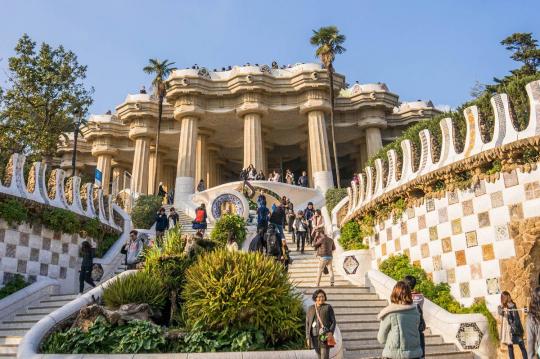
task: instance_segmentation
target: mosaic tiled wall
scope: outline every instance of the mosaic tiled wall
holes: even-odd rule
[[[506,289],[499,286],[500,270],[500,260],[515,256],[514,243],[510,237],[508,225],[511,220],[540,216],[540,169],[527,173],[516,171],[504,174],[494,183],[481,182],[473,189],[448,192],[445,198],[426,200],[422,206],[408,208],[401,218],[387,220],[377,226],[376,235],[370,238],[371,257],[375,268],[382,260],[395,253],[407,254],[413,263],[421,266],[432,278],[436,283],[443,282],[449,283],[453,296],[465,305],[471,305],[476,297],[485,297],[491,310],[495,310],[500,300],[500,291]]]
[[[17,273],[24,275],[30,282],[37,281],[41,276],[56,279],[61,282],[61,288],[72,290],[78,285],[78,274],[80,267],[79,251],[80,245],[84,239],[77,234],[71,235],[54,232],[35,223],[32,227],[26,224],[15,226],[10,226],[4,221],[0,219],[0,285],[2,286]]]

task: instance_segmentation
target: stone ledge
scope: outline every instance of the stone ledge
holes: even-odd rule
[[[60,285],[59,281],[47,278],[44,278],[0,300],[0,319],[3,319],[14,313],[34,301],[39,299],[45,294],[55,294],[59,292]]]

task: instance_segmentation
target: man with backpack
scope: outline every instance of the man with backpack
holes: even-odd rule
[[[409,287],[411,291],[413,302],[413,304],[416,304],[420,315],[419,330],[420,340],[420,344],[422,349],[422,353],[423,353],[421,358],[425,358],[425,339],[424,332],[426,328],[426,324],[423,316],[423,312],[424,294],[414,291],[415,286],[417,281],[415,277],[411,275],[406,275],[403,280]]]
[[[261,229],[263,231],[263,235],[266,232],[268,225],[269,216],[270,212],[268,208],[266,207],[266,203],[265,201],[261,201],[257,210],[257,230]]]
[[[279,233],[280,239],[283,240],[285,239],[284,231],[283,227],[285,222],[286,213],[285,212],[285,206],[282,202],[279,206],[277,206],[270,216],[269,222],[274,225],[276,229]]]
[[[280,261],[282,257],[282,241],[279,233],[277,230],[275,225],[272,222],[269,226],[267,231],[264,237],[266,244],[267,249],[266,254],[273,257],[278,261]]]

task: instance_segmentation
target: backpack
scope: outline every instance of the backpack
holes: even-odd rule
[[[102,265],[98,263],[94,263],[92,267],[91,276],[92,280],[96,282],[98,282],[102,279],[104,272]]]
[[[205,211],[203,209],[200,209],[196,210],[196,217],[194,221],[194,222],[201,223],[204,221],[204,215]]]
[[[265,235],[265,237],[267,245],[267,254],[277,257],[280,254],[279,247],[280,246],[278,238],[278,234],[273,226],[271,227],[270,227]]]

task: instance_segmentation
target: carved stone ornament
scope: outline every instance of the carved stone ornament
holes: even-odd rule
[[[457,333],[456,337],[460,344],[463,349],[467,350],[478,349],[480,346],[481,341],[483,337],[483,333],[481,331],[478,327],[476,323],[472,322],[470,323],[461,323]]]
[[[216,197],[212,203],[211,207],[211,211],[214,218],[217,219],[221,217],[223,208],[230,204],[233,209],[234,213],[242,217],[244,213],[244,207],[243,203],[241,199],[235,195],[230,193],[226,193]]]
[[[198,76],[202,77],[206,79],[210,80],[211,78],[209,71],[204,67],[198,71]]]
[[[343,263],[343,268],[348,275],[356,274],[355,273],[359,266],[359,263],[355,256],[351,255],[346,257]]]
[[[264,73],[269,73],[269,75],[272,71],[272,70],[269,66],[265,64],[265,65],[260,66],[260,71]]]

